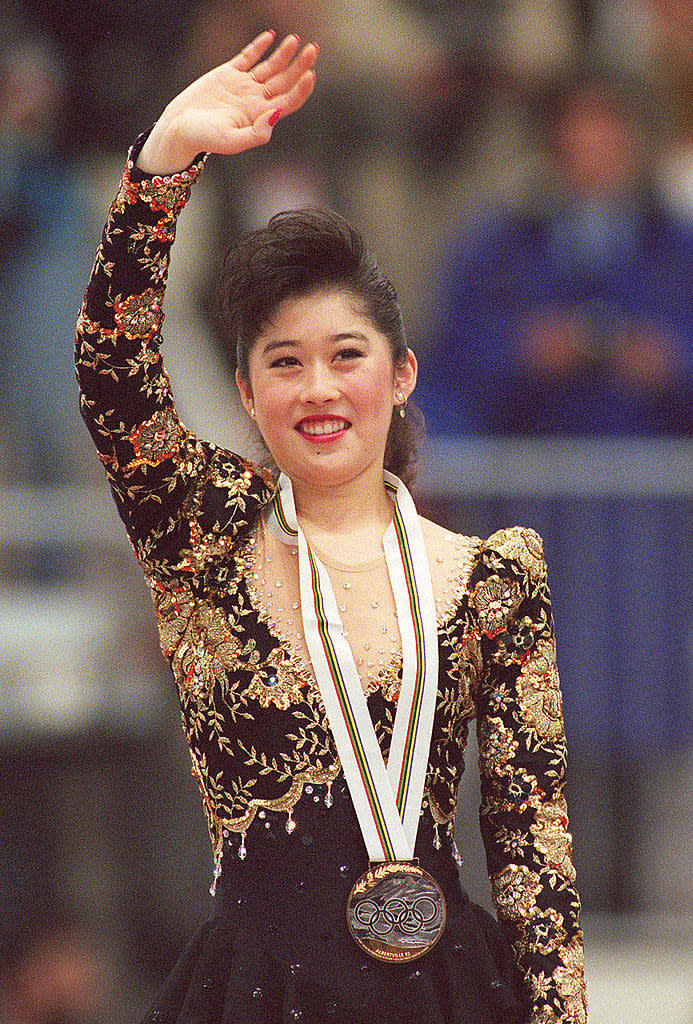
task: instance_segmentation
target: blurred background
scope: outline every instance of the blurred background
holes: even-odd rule
[[[482,536],[515,522],[542,533],[550,571],[570,756],[569,805],[584,916],[591,1022],[693,1022],[693,735],[691,731],[693,419],[693,7],[690,0],[328,0],[235,2],[18,0],[0,14],[0,691],[0,1021],[4,1024],[122,1024],[138,1019],[191,932],[210,913],[211,852],[179,722],[174,685],[158,648],[151,604],[78,413],[72,363],[74,321],[128,145],[185,83],[231,55],[264,26],[321,44],[319,87],[304,114],[277,127],[271,147],[228,162],[212,160],[180,225],[168,299],[166,359],[183,421],[208,439],[250,452],[215,314],[214,293],[222,253],[235,236],[286,207],[322,203],[341,211],[363,230],[398,289],[421,371],[416,397],[429,425],[417,498],[424,512],[453,529]],[[477,819],[479,797],[473,745],[460,794],[459,836],[465,885],[479,902],[490,905]]]

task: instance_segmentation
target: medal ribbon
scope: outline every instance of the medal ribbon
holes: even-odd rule
[[[382,540],[401,633],[403,653],[402,679],[387,768],[376,736],[352,652],[345,635],[328,572],[310,548],[298,524],[291,481],[282,473],[270,511],[269,527],[281,540],[298,545],[301,609],[306,642],[331,729],[371,861],[409,860],[413,858],[429,755],[438,684],[438,649],[435,605],[427,555],[416,508],[407,488],[397,477],[384,472],[385,489],[395,499],[393,519]]]

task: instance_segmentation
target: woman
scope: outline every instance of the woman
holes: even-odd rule
[[[177,419],[158,348],[164,286],[176,220],[202,167],[201,151],[230,154],[268,142],[277,118],[300,109],[312,90],[317,48],[289,37],[268,57],[274,34],[265,32],[233,60],[195,82],[171,103],[146,139],[136,144],[103,238],[78,325],[77,364],[84,413],[154,598],[163,648],[178,683],[184,722],[215,850],[215,913],[186,950],[148,1019],[161,1022],[417,1022],[585,1021],[582,944],[563,790],[565,751],[548,591],[540,540],[531,530],[501,530],[487,541],[452,534],[417,516],[407,490],[390,470],[411,477],[412,450],[405,406],[416,382],[416,360],[406,344],[394,291],[344,221],[319,211],[283,215],[229,252],[222,282],[222,302],[237,355],[239,392],[281,473],[279,478],[192,436]],[[453,827],[468,721],[478,717],[482,781],[481,823],[499,926],[459,888]]]

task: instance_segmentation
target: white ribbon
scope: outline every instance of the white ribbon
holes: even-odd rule
[[[435,603],[429,565],[418,515],[409,491],[397,477],[384,472],[385,485],[395,498],[395,515],[382,540],[401,633],[403,656],[402,678],[387,768],[376,736],[352,651],[347,641],[328,572],[312,552],[298,523],[291,481],[282,473],[267,525],[282,541],[298,545],[301,608],[305,638],[334,739],[371,861],[413,859],[429,756],[438,685],[438,644]]]

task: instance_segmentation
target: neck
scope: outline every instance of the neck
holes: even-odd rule
[[[370,468],[358,477],[340,484],[321,487],[299,481],[292,481],[297,517],[305,532],[314,536],[330,534],[356,535],[364,531],[379,530],[378,539],[392,520],[392,504],[384,485],[381,467],[376,467],[375,472]]]

